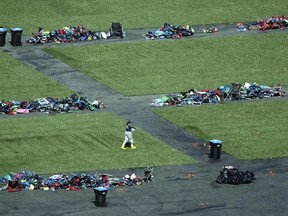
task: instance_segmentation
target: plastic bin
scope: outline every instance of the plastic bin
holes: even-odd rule
[[[223,142],[224,141],[218,140],[209,140],[210,148],[210,158],[214,160],[219,160],[221,157],[221,149]]]
[[[5,28],[0,28],[0,44],[1,48],[3,46],[5,46],[6,37],[7,29]]]
[[[11,37],[11,42],[10,42],[12,46],[22,46],[21,38],[23,30],[22,28],[12,28],[10,29]]]
[[[99,207],[105,207],[107,206],[106,201],[106,196],[108,192],[108,188],[102,187],[94,187],[95,199],[95,205]]]

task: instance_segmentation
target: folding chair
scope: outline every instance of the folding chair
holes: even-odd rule
[[[241,90],[242,84],[238,83],[232,83],[232,90],[230,94],[231,95],[231,99],[234,100],[241,100],[242,98],[241,94]]]
[[[227,84],[225,85],[220,87],[222,97],[221,95],[221,99],[224,101],[230,99],[231,99],[231,93],[233,89],[233,85],[231,84]]]
[[[112,24],[110,30],[110,37],[113,38],[117,38],[115,37],[120,36],[120,38],[123,38],[124,36],[122,25],[118,22],[112,22]]]

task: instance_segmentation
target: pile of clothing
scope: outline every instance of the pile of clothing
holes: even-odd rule
[[[265,20],[259,19],[255,22],[253,23],[239,23],[236,25],[237,31],[257,30],[261,30],[263,31],[275,29],[281,29],[288,28],[288,17],[283,15],[279,16],[273,16]]]
[[[0,113],[3,114],[13,115],[16,114],[27,114],[33,112],[57,113],[67,113],[71,112],[75,110],[88,110],[93,111],[96,109],[101,109],[105,108],[104,103],[98,100],[91,101],[86,97],[79,96],[75,93],[70,96],[71,97],[66,97],[62,99],[50,97],[44,98],[40,98],[35,100],[27,101],[18,101],[12,100],[6,101],[2,100],[0,104]]]
[[[0,191],[8,190],[8,192],[16,192],[24,190],[35,190],[54,191],[58,189],[62,189],[74,191],[81,189],[93,188],[98,187],[110,188],[113,186],[129,186],[140,185],[143,183],[148,183],[153,181],[153,173],[152,175],[153,168],[149,167],[144,169],[144,176],[139,176],[134,173],[124,175],[123,177],[118,178],[113,176],[109,174],[104,173],[84,174],[86,173],[79,174],[71,173],[67,175],[65,174],[56,174],[51,176],[47,178],[44,178],[36,174],[29,171],[23,171],[20,173],[11,173],[0,177],[0,182],[1,184]]]
[[[101,32],[97,32],[89,30],[82,26],[71,26],[67,27],[68,26],[52,31],[46,31],[41,27],[40,26],[37,33],[32,33],[32,35],[30,39],[26,40],[26,43],[33,44],[38,44],[53,43],[51,42],[58,43],[77,42],[82,41],[86,41],[97,40],[101,38]]]
[[[164,23],[164,25],[154,32],[150,31],[144,35],[142,35],[145,39],[149,40],[158,39],[166,39],[164,38],[171,39],[179,39],[183,37],[186,37],[193,36],[194,32],[194,30],[191,26],[187,25],[172,25],[168,23]]]
[[[234,83],[224,85],[214,90],[209,88],[199,91],[194,88],[176,95],[168,96],[165,95],[161,98],[154,99],[151,104],[153,106],[160,106],[187,105],[200,105],[204,103],[208,103],[217,104],[222,101],[229,100],[243,100],[260,98],[261,99],[267,97],[286,97],[286,92],[282,90],[281,85],[277,84],[273,87],[268,86],[264,85],[260,85],[256,83],[249,83],[247,82],[243,85],[239,83],[236,83],[237,89],[234,88]]]

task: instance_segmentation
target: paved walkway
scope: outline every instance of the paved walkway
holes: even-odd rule
[[[154,168],[155,182],[137,187],[113,188],[107,195],[108,206],[104,208],[94,207],[94,193],[92,189],[74,192],[59,190],[55,192],[33,191],[25,191],[18,193],[11,193],[1,192],[0,207],[2,215],[98,215],[102,214],[113,215],[225,215],[254,215],[287,215],[288,209],[285,201],[288,190],[287,175],[288,167],[288,158],[247,161],[239,161],[224,152],[220,161],[214,161],[207,158],[208,149],[204,145],[204,141],[149,111],[149,104],[157,95],[147,96],[125,97],[92,79],[81,72],[72,68],[42,51],[42,48],[60,46],[53,44],[35,46],[23,43],[23,47],[12,47],[8,44],[0,49],[19,60],[63,84],[80,94],[92,99],[96,96],[108,106],[106,110],[111,111],[125,119],[133,119],[141,129],[162,141],[180,150],[196,159],[199,163],[194,165],[158,167]],[[225,165],[232,165],[243,171],[249,170],[254,172],[257,178],[255,183],[244,185],[220,185],[214,182],[220,170]],[[124,39],[93,41],[81,43],[66,44],[63,46],[76,46],[91,43],[123,43],[139,41],[149,42],[140,36],[150,30],[126,30],[128,37]],[[235,30],[234,25],[218,25],[220,31],[215,34],[195,34],[195,38],[203,37],[236,36],[240,34],[255,34],[260,33],[255,31],[240,33]],[[131,172],[144,173],[142,169],[132,169],[128,170],[117,170],[109,172],[117,177]],[[197,26],[196,31],[205,27]],[[287,33],[286,29],[278,33]]]

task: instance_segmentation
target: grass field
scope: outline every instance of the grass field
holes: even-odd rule
[[[17,60],[12,58],[7,54],[3,52],[0,52],[0,62],[1,60],[0,69],[1,78],[0,81],[1,91],[0,96],[0,100],[18,100],[16,101],[34,100],[40,98],[49,96],[62,98],[63,97],[70,96],[73,92],[73,91],[51,79],[42,74],[21,62]]]
[[[267,158],[288,157],[287,138],[287,125],[286,121],[288,117],[287,109],[288,101],[264,101],[243,103],[239,102],[227,104],[222,104],[213,106],[189,107],[185,107],[173,109],[154,109],[153,111],[174,123],[184,128],[188,131],[206,140],[219,139],[223,141],[223,150],[231,154],[239,159],[256,159]]]
[[[125,121],[111,113],[107,112],[98,113],[92,112],[90,113],[66,114],[51,116],[24,118],[5,119],[1,120],[0,125],[2,129],[0,140],[0,158],[1,162],[0,173],[1,174],[25,170],[30,170],[37,173],[42,173],[81,172],[93,170],[120,169],[124,168],[143,167],[156,164],[157,165],[194,164],[196,161],[179,151],[168,146],[139,129],[134,133],[137,149],[133,150],[128,149],[124,151],[120,149],[124,136],[124,131]]]
[[[204,39],[153,41],[150,43],[141,43],[117,44],[61,48],[57,49],[51,49],[45,50],[50,54],[60,59],[71,66],[79,69],[104,84],[125,95],[135,95],[156,94],[186,91],[192,88],[200,89],[213,88],[215,89],[222,85],[233,82],[256,82],[260,84],[270,85],[274,86],[277,83],[287,82],[287,63],[286,58],[288,51],[283,48],[288,46],[288,38],[287,34],[270,34],[245,37],[204,38]]]
[[[260,84],[271,85],[278,83],[287,84],[287,34],[263,35],[248,37],[231,37],[208,39],[160,41],[142,44],[138,43],[73,47],[45,50],[49,53],[105,84],[126,95],[164,94],[185,91],[191,88],[214,88],[230,82],[256,82]],[[1,134],[0,138],[1,162],[0,173],[15,172],[27,169],[34,172],[43,173],[129,168],[147,166],[153,161],[153,165],[170,165],[196,163],[193,159],[155,139],[141,130],[135,134],[135,140],[139,140],[137,151],[119,151],[123,135],[124,120],[105,111],[100,113],[88,113],[22,118],[4,118],[0,120]],[[223,1],[159,0],[153,1],[119,0],[97,1],[53,0],[49,1],[21,0],[12,1],[2,0],[1,5],[0,25],[7,28],[20,27],[24,29],[23,35],[29,35],[41,26],[46,30],[53,30],[69,25],[82,25],[91,30],[108,30],[113,20],[119,20],[126,29],[156,27],[166,22],[173,24],[187,24],[191,25],[248,21],[254,21],[260,18],[266,19],[272,16],[286,14],[288,7],[288,2],[283,0],[272,1],[266,0]],[[287,117],[287,101],[247,103],[212,106],[190,107],[178,109],[160,109],[154,110],[160,115],[181,126],[204,139],[217,138],[224,140],[223,149],[241,159],[287,157],[286,138],[287,125],[284,121]],[[65,97],[70,95],[73,91],[46,77],[42,74],[1,52],[0,79],[1,89],[0,100],[29,100],[48,96],[55,97]],[[130,77],[127,83],[122,77]],[[150,147],[144,143],[154,143]]]
[[[137,28],[157,27],[166,22],[173,24],[185,24],[194,25],[198,24],[255,21],[259,18],[265,19],[275,15],[281,15],[287,13],[288,3],[286,0],[276,0],[272,2],[269,0],[205,0],[200,1],[194,0],[161,0],[149,1],[127,0],[108,0],[104,1],[98,0],[93,1],[87,0],[75,1],[77,0],[51,0],[47,1],[41,0],[0,0],[1,13],[0,18],[0,24],[6,28],[19,27],[23,28],[23,34],[28,35],[32,32],[36,32],[40,26],[49,31],[72,25],[76,26],[81,25],[90,30],[99,31],[103,31],[108,30],[113,20],[119,20],[126,29]]]

